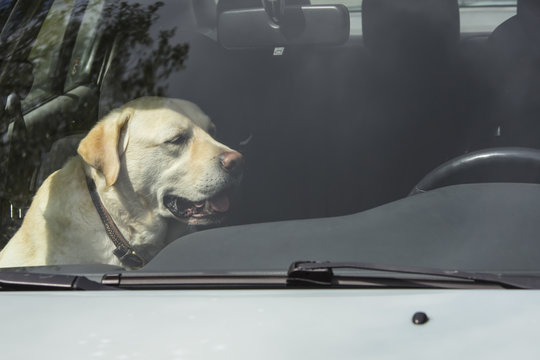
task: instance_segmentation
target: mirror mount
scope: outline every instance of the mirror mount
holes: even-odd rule
[[[285,0],[262,0],[265,11],[273,22],[278,25],[280,24],[283,18],[285,11]]]

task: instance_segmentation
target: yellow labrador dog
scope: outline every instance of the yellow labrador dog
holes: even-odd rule
[[[134,268],[140,267],[165,246],[168,217],[176,219],[187,229],[188,224],[210,224],[218,222],[229,207],[229,195],[242,176],[243,159],[241,154],[218,142],[210,134],[216,129],[208,117],[194,104],[184,100],[152,97],[134,100],[104,117],[79,144],[77,156],[69,160],[64,167],[48,177],[39,189],[26,215],[22,226],[0,253],[0,267],[28,266],[62,264],[102,263]]]

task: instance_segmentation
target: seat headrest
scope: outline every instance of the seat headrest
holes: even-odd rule
[[[519,0],[517,4],[517,15],[518,21],[524,25],[526,31],[537,49],[540,49],[538,42],[540,39],[540,0]]]
[[[396,56],[423,55],[427,54],[446,53],[452,51],[457,47],[459,39],[459,10],[457,0],[364,0],[362,7],[363,36],[365,45],[371,51],[379,55],[392,57]]]
[[[536,0],[518,0],[517,3],[517,14],[520,14],[525,12],[528,13],[532,13],[538,15],[536,16],[540,16],[540,1]]]
[[[537,58],[540,56],[540,0],[518,0],[517,5],[517,12],[516,19],[522,27],[524,32],[526,35],[519,39],[514,41],[522,42],[530,54],[534,53]]]

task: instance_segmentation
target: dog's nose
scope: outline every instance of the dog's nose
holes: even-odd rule
[[[223,168],[228,172],[233,175],[238,175],[242,172],[243,168],[244,161],[243,156],[239,152],[233,151],[227,151],[229,152],[222,153],[219,158],[220,158],[220,162]]]

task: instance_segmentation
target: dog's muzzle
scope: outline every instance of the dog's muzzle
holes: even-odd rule
[[[171,195],[166,195],[163,200],[164,206],[177,218],[194,225],[203,225],[217,223],[221,221],[229,210],[230,206],[230,199],[234,192],[243,174],[244,160],[242,155],[235,151],[229,151],[219,155],[219,162],[222,169],[227,175],[228,179],[227,184],[220,189],[217,189],[214,194],[205,199],[194,201],[179,196]]]

